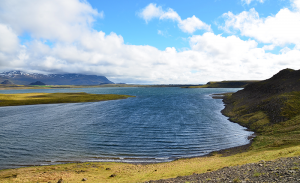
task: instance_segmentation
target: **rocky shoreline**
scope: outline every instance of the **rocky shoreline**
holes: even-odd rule
[[[175,178],[158,180],[156,181],[149,181],[145,183],[183,183],[187,182],[192,183],[197,183],[212,182],[210,183],[229,182],[254,183],[261,182],[286,182],[293,183],[300,182],[300,156],[296,157],[282,158],[272,161],[266,161],[262,160],[257,163],[251,163],[243,165],[230,167],[225,167],[221,169],[214,171],[201,174],[195,174],[188,176],[180,176]]]

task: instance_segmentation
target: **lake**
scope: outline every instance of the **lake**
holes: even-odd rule
[[[71,162],[107,162],[150,163],[171,161],[180,158],[199,156],[205,155],[212,151],[243,145],[250,143],[247,137],[254,133],[237,124],[230,122],[227,117],[223,116],[220,111],[225,107],[221,99],[212,99],[209,95],[215,93],[234,92],[239,89],[221,89],[197,88],[193,89],[175,88],[115,88],[57,89],[25,90],[0,90],[0,93],[59,92],[83,92],[99,94],[129,94],[137,97],[121,100],[85,103],[53,104],[22,106],[0,107],[0,169],[13,168],[36,165],[47,165]]]

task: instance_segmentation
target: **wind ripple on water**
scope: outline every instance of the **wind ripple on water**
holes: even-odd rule
[[[244,130],[241,126],[230,122],[219,112],[223,107],[222,101],[211,99],[208,95],[212,93],[219,93],[237,90],[233,89],[192,89],[188,90],[177,88],[99,88],[97,89],[85,89],[84,92],[95,93],[109,93],[134,95],[138,97],[122,100],[90,103],[41,105],[6,107],[0,108],[0,162],[0,169],[18,167],[26,165],[51,164],[66,162],[89,161],[141,162],[158,162],[169,161],[178,158],[204,155],[212,151],[242,145],[250,141],[246,138],[252,133]]]

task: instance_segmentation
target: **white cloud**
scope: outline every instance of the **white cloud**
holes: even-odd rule
[[[69,18],[53,15],[52,11],[41,14],[45,20],[49,21],[49,30],[47,30],[47,23],[38,23],[36,10],[41,9],[46,5],[57,2],[51,1],[38,1],[27,6],[21,3],[8,6],[11,1],[1,1],[0,8],[6,11],[0,11],[0,60],[1,70],[16,69],[58,73],[65,72],[104,75],[115,82],[172,83],[204,83],[210,80],[262,79],[268,78],[280,70],[288,67],[296,69],[300,68],[300,50],[295,49],[284,49],[278,55],[264,52],[267,48],[257,48],[257,40],[242,40],[235,35],[226,37],[209,32],[199,35],[194,35],[189,38],[190,48],[179,52],[173,47],[168,47],[162,51],[152,46],[126,45],[122,36],[114,33],[109,34],[91,29],[91,24],[98,13],[87,4],[79,1],[69,1],[68,8],[62,3],[57,3],[56,8],[67,13],[77,15],[77,19]],[[33,35],[33,40],[24,45],[20,45],[18,38],[25,30]],[[169,9],[164,17],[177,21],[176,14]],[[48,39],[54,43],[50,48],[43,39]],[[51,23],[58,25],[64,23],[63,30],[56,28]],[[67,38],[61,37],[61,31],[65,32]],[[28,22],[33,28],[26,25],[19,21]],[[24,12],[32,12],[30,16],[25,16]],[[26,8],[26,10],[16,11],[12,10]],[[19,20],[12,17],[17,17],[22,20]],[[79,29],[73,30],[74,26]],[[2,7],[4,3],[6,8]]]
[[[48,0],[44,1],[36,0],[24,0],[20,1],[16,0],[2,0],[0,3],[1,10],[0,17],[0,23],[5,24],[9,24],[11,28],[15,31],[20,35],[25,31],[30,33],[32,37],[37,38],[50,39],[54,39],[62,41],[67,41],[71,42],[83,32],[90,28],[92,23],[94,22],[96,17],[103,17],[103,12],[99,12],[91,7],[86,1],[81,2],[78,0]]]
[[[293,44],[300,45],[300,38],[299,34],[300,30],[300,11],[292,11],[286,8],[280,10],[277,14],[273,16],[269,16],[265,18],[260,18],[258,12],[257,13],[253,7],[250,11],[245,11],[239,14],[235,15],[230,12],[223,14],[223,16],[226,19],[225,24],[222,28],[229,32],[232,30],[240,30],[241,35],[255,38],[257,40],[264,43],[271,43],[271,44],[283,46],[287,44]],[[295,1],[295,3],[299,3],[299,0]]]
[[[150,3],[148,6],[143,9],[144,10],[140,12],[139,15],[141,17],[147,22],[154,18],[159,18],[163,13],[163,11],[161,7],[157,7],[156,4]]]
[[[9,53],[13,52],[18,49],[19,45],[19,41],[17,36],[13,31],[11,28],[6,25],[2,24],[0,24],[0,51],[2,52]]]
[[[171,20],[180,22],[182,21],[181,18],[173,9],[169,8],[167,12],[162,12],[162,13],[159,18],[162,19],[171,19]],[[163,8],[159,7],[157,7],[161,9]]]
[[[262,49],[267,50],[273,50],[275,47],[275,45],[264,45],[262,48]]]
[[[264,3],[265,0],[240,0],[243,2],[249,5],[252,1],[257,1],[261,3]]]
[[[178,25],[180,29],[184,32],[191,33],[195,32],[197,30],[201,30],[201,29],[209,31],[211,31],[211,30],[210,26],[204,23],[199,19],[193,15],[193,16],[184,20],[180,21]]]
[[[193,16],[183,20],[181,18],[177,13],[177,12],[170,8],[169,7],[167,11],[163,11],[162,7],[152,3],[151,3],[143,9],[139,14],[140,17],[144,19],[147,22],[154,18],[158,18],[162,20],[166,20],[169,19],[178,22],[178,26],[183,32],[192,33],[196,31],[197,30],[201,30],[212,31],[210,26],[203,22],[198,18],[194,15]]]
[[[299,11],[300,9],[300,0],[291,0],[292,5],[295,9]]]
[[[192,36],[190,39],[190,44],[192,49],[206,53],[208,55],[210,55],[215,58],[230,59],[234,58],[238,58],[242,60],[247,59],[242,57],[248,52],[248,51],[256,48],[257,47],[257,43],[256,42],[252,40],[244,41],[239,38],[235,36],[223,37],[220,35],[216,35],[212,33],[206,33],[201,36],[202,35]],[[236,61],[232,60],[233,64]]]

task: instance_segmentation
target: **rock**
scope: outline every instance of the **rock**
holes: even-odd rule
[[[111,170],[111,168],[106,168],[106,170]]]
[[[112,174],[112,175],[109,176],[111,177],[116,177],[116,174]]]
[[[87,181],[87,179],[85,178],[83,178],[82,181]]]
[[[61,179],[63,178],[59,179],[57,183],[63,183],[63,179]]]

